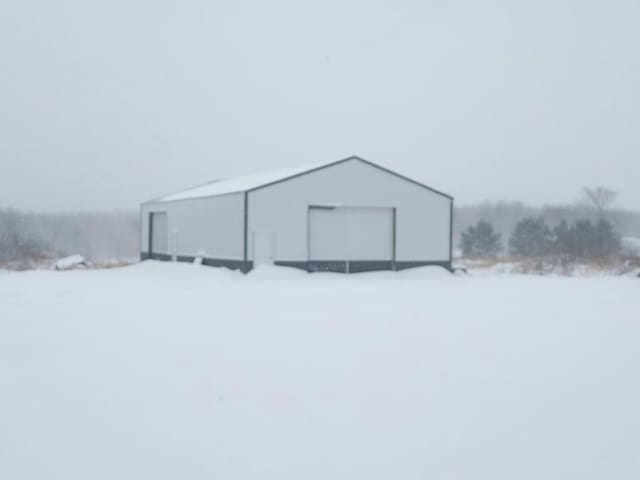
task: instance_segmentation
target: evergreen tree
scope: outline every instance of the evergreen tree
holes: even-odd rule
[[[594,247],[595,243],[594,228],[589,219],[577,220],[572,227],[572,256],[575,257],[585,259],[594,257],[595,251]]]
[[[620,235],[616,232],[611,224],[602,218],[597,224],[592,224],[590,220],[586,219],[577,220],[571,227],[565,220],[553,228],[553,245],[552,252],[557,255],[566,259],[602,259],[614,255],[620,251],[621,247]]]
[[[459,245],[462,250],[464,256],[469,257],[489,257],[496,256],[502,249],[501,234],[495,232],[491,223],[484,221],[479,221],[475,226],[471,225],[461,234],[461,240]]]
[[[553,245],[553,237],[552,232],[546,223],[543,217],[528,217],[517,223],[509,240],[509,250],[511,254],[518,256],[537,257],[541,257],[550,253]]]
[[[594,253],[595,258],[600,258],[600,259],[612,256],[620,252],[621,248],[621,237],[614,229],[612,224],[602,218],[594,227],[595,232],[594,233],[595,244]]]

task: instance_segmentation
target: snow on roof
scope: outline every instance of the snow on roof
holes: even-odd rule
[[[217,180],[179,192],[161,197],[153,200],[158,202],[179,200],[222,195],[246,191],[313,170],[336,162],[334,161],[311,165],[299,166],[295,168],[291,168],[252,174],[243,176]]]
[[[321,168],[352,160],[357,160],[413,183],[445,197],[453,199],[450,195],[434,189],[416,181],[356,156],[352,156],[340,160],[302,166],[247,175],[243,176],[217,180],[181,191],[154,199],[149,202],[162,202],[216,196],[249,191],[261,187]]]

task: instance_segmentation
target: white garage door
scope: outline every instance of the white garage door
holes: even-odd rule
[[[155,212],[150,214],[150,235],[151,240],[150,249],[150,253],[157,253],[168,254],[168,233],[167,216],[166,212]]]
[[[309,261],[391,261],[393,257],[393,208],[355,207],[323,207],[311,206],[309,210]]]

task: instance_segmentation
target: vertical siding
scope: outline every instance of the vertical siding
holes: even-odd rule
[[[306,261],[308,256],[307,247],[307,213],[309,204],[337,204],[347,206],[396,207],[396,260],[401,261],[449,261],[451,199],[358,160],[351,160],[334,166],[250,192],[248,196],[249,205],[248,228],[248,259],[252,259],[252,233],[261,230],[274,231],[276,235],[276,261]]]
[[[170,239],[173,231],[177,232],[177,254],[191,256],[203,252],[207,257],[216,258],[242,260],[244,253],[244,193],[237,193],[220,196],[167,202],[150,202],[142,205],[141,232],[141,251],[146,252],[148,248],[148,224],[150,212],[161,211],[167,212],[168,229]],[[153,252],[170,254],[174,252]]]

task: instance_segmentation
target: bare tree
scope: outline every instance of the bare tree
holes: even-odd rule
[[[590,187],[584,186],[583,191],[584,195],[588,203],[592,205],[596,210],[600,218],[603,218],[609,210],[612,205],[615,201],[617,196],[617,192],[604,186]]]

